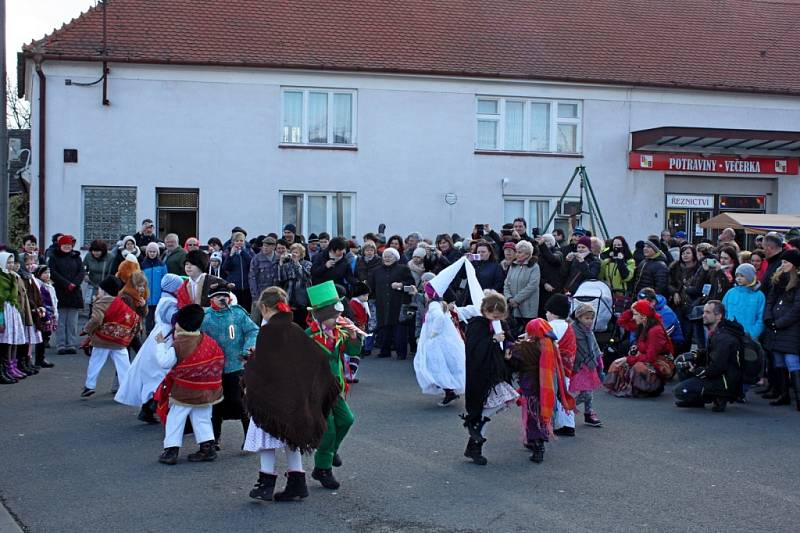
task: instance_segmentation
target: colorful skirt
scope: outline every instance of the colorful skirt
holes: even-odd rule
[[[582,366],[570,379],[568,389],[570,393],[579,393],[585,391],[591,391],[599,389],[602,385],[596,369],[589,368],[588,366]]]
[[[19,312],[15,307],[8,302],[4,302],[4,307],[5,329],[0,335],[0,344],[22,345],[28,343],[28,338],[26,328]]]
[[[511,385],[506,382],[500,382],[491,391],[483,407],[483,416],[486,417],[499,413],[515,404],[519,394]]]
[[[258,452],[262,450],[268,450],[281,449],[285,447],[286,443],[259,428],[251,417],[243,448],[244,451],[253,452]]]
[[[26,326],[26,336],[28,344],[38,344],[43,341],[41,333],[35,326]]]
[[[662,365],[657,362],[655,365],[651,363],[637,362],[632,366],[628,365],[626,358],[622,357],[616,360],[611,364],[603,384],[612,394],[618,397],[650,397],[660,395],[663,391],[666,378],[661,375],[659,371]]]

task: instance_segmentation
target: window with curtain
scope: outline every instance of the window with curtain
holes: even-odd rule
[[[352,90],[338,90],[295,88],[284,88],[282,92],[282,128],[280,142],[284,144],[333,145],[354,145],[356,125],[355,113],[356,105],[356,92]]]
[[[280,204],[282,209],[281,216],[282,225],[295,224],[299,233],[307,236],[311,233],[317,233],[326,232],[334,236],[340,235],[349,238],[355,234],[355,193],[347,192],[316,192],[282,191]],[[338,203],[340,196],[342,209],[342,226],[339,228]]]
[[[544,152],[542,153],[581,153],[582,102],[576,101],[510,98],[500,97],[478,96],[476,110],[476,150]]]

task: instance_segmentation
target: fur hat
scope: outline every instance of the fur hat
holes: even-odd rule
[[[168,273],[162,277],[160,286],[162,291],[173,294],[177,293],[183,282],[183,278],[174,274]]]
[[[370,290],[367,284],[362,281],[358,281],[355,285],[352,290],[352,297],[355,298],[367,294],[369,294]]]
[[[194,332],[199,330],[203,322],[205,315],[203,308],[199,305],[195,304],[191,304],[179,309],[175,315],[176,324],[185,331],[190,332]]]
[[[563,319],[569,316],[570,312],[570,303],[567,296],[559,293],[555,293],[546,301],[545,310]]]
[[[207,265],[208,257],[206,253],[200,250],[192,250],[187,253],[184,260],[184,264],[189,263],[204,271],[207,269]]]
[[[800,268],[800,250],[794,249],[788,249],[782,253],[781,258],[783,260],[789,262],[793,264],[795,268]]]
[[[111,296],[116,297],[121,289],[123,288],[123,284],[121,280],[115,276],[108,276],[100,282],[99,287],[106,293]]]
[[[138,262],[135,256],[129,254],[120,264],[116,273],[116,275],[123,283],[127,283],[130,279],[133,273],[141,270]]]
[[[594,316],[596,314],[595,309],[591,304],[585,303],[579,303],[576,307],[574,313],[573,313],[576,319],[580,317],[585,314],[590,313]]]

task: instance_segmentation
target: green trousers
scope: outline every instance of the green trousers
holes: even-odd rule
[[[315,468],[322,469],[331,469],[333,458],[345,436],[354,422],[354,416],[349,407],[343,398],[339,398],[333,407],[327,419],[327,429],[317,450],[314,457],[315,464]]]

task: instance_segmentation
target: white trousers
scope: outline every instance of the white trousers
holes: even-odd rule
[[[277,474],[276,469],[276,449],[269,449],[260,451],[261,472],[268,474]],[[291,450],[287,445],[283,449],[286,455],[287,461],[287,471],[292,472],[304,472],[302,461],[302,457],[299,449]]]
[[[212,409],[212,405],[191,406],[171,404],[168,413],[165,428],[164,448],[175,447],[181,447],[183,440],[185,424],[187,417],[191,420],[193,431],[198,444],[205,442],[214,440],[214,436],[211,419]]]
[[[96,389],[97,381],[100,373],[107,361],[110,356],[114,363],[118,377],[120,382],[124,381],[130,366],[130,362],[127,348],[121,348],[113,349],[107,348],[93,347],[88,366],[86,382],[85,387],[89,389]]]
[[[556,402],[557,412],[553,424],[553,428],[556,429],[563,427],[575,428],[575,416],[573,411],[566,411],[558,399]],[[566,394],[568,394],[570,379],[565,376],[564,380],[567,390]]]

